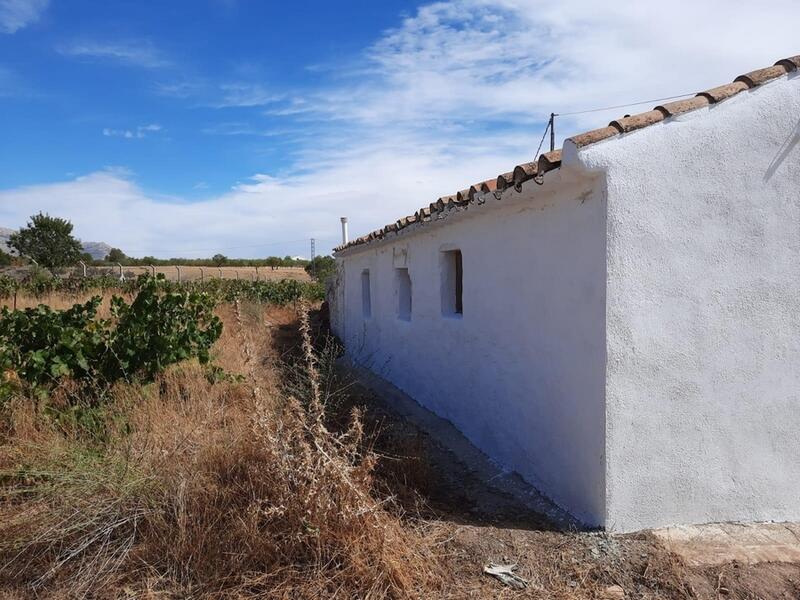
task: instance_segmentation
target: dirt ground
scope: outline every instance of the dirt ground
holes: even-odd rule
[[[424,521],[439,541],[455,583],[447,598],[545,598],[742,599],[800,598],[800,564],[775,562],[744,564],[732,560],[712,566],[690,566],[670,551],[650,532],[614,536],[601,532],[565,530],[479,477],[473,469],[416,424],[395,413],[385,401],[354,378],[346,379],[345,407],[362,406],[376,452],[382,457],[377,475],[387,491],[395,496],[408,514]],[[484,567],[491,564],[516,565],[515,574],[526,581],[525,589],[514,589],[483,573]]]

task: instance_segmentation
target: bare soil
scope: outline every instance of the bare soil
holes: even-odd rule
[[[523,503],[477,477],[472,468],[415,424],[397,414],[369,389],[352,379],[341,383],[347,391],[341,407],[345,413],[354,405],[364,409],[365,430],[370,431],[373,448],[379,454],[378,475],[387,492],[393,494],[411,517],[424,521],[442,538],[441,549],[453,585],[444,598],[551,598],[742,599],[800,598],[800,564],[773,562],[745,565],[732,560],[716,566],[690,567],[649,532],[625,535],[610,535],[603,532],[560,529],[545,516],[531,512]],[[513,589],[482,573],[489,563],[518,565],[515,573],[529,582],[524,590]]]
[[[614,535],[565,527],[519,500],[364,386],[321,360],[313,378],[296,364],[313,355],[301,334],[296,311],[238,302],[218,309],[226,327],[215,349],[215,363],[245,379],[212,383],[198,366],[182,365],[149,386],[121,386],[111,407],[132,426],[116,433],[117,421],[110,418],[105,431],[120,443],[106,444],[102,452],[38,414],[35,402],[16,405],[0,434],[0,600],[8,598],[343,598],[740,599],[800,598],[800,565],[789,562],[764,562],[752,565],[729,561],[712,566],[689,566],[652,534]],[[482,572],[488,564],[516,565],[516,575],[526,581],[524,589],[514,589]],[[319,347],[328,345],[324,312],[314,322]],[[309,380],[319,383],[323,393],[308,393]],[[60,561],[68,548],[77,548],[67,564]],[[34,467],[45,479],[24,475]],[[141,526],[125,526],[132,518]]]

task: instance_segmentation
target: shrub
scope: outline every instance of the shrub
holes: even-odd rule
[[[61,379],[68,378],[89,384],[96,390],[102,391],[117,380],[149,381],[171,364],[195,357],[202,363],[209,362],[209,350],[222,332],[222,323],[213,313],[215,302],[211,295],[193,290],[167,289],[162,275],[159,279],[145,277],[139,284],[140,288],[135,300],[130,305],[115,295],[111,301],[112,319],[97,319],[97,310],[101,302],[100,296],[66,310],[54,310],[45,305],[14,311],[4,308],[0,312],[0,367],[7,374],[0,390],[0,397],[7,394],[19,378],[41,395]]]
[[[175,290],[162,294],[158,293],[159,282],[163,282],[163,275],[158,279],[146,277],[135,300],[129,305],[120,297],[114,296],[111,302],[112,314],[118,322],[106,358],[105,377],[111,381],[132,376],[139,379],[151,380],[168,365],[191,358],[197,358],[202,365],[209,361],[209,350],[222,333],[222,322],[213,313],[215,301],[209,294],[193,290]]]
[[[330,256],[316,256],[305,268],[306,272],[317,281],[324,283],[329,277],[335,273],[336,269],[336,263],[334,258]]]
[[[81,379],[93,378],[104,349],[108,347],[109,335],[109,322],[94,319],[101,299],[96,297],[84,304],[76,304],[69,310],[57,311],[43,304],[23,311],[10,311],[5,307],[0,314],[0,367],[6,373],[15,373],[14,377],[6,376],[6,395],[10,387],[18,378],[27,382],[37,391],[43,391],[53,382],[65,376]]]

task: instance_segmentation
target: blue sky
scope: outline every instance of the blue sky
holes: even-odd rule
[[[353,234],[365,233],[436,199],[532,159],[548,114],[669,96],[707,88],[800,51],[795,42],[798,18],[793,1],[775,0],[766,12],[738,0],[677,2],[667,11],[653,3],[598,4],[584,0],[555,3],[536,0],[456,0],[433,3],[390,0],[336,2],[231,0],[88,2],[77,0],[0,0],[0,226],[17,227],[39,209],[71,219],[80,238],[111,243],[134,255],[201,256],[220,251],[235,257],[307,253],[307,238],[316,237],[323,253],[337,242],[340,215],[349,215]],[[604,124],[621,114],[619,110],[560,119],[558,138]]]
[[[292,98],[336,79],[336,66],[348,63],[383,30],[395,24],[401,11],[415,10],[411,2],[350,2],[346,11],[329,2],[238,2],[217,0],[158,3],[71,1],[48,3],[37,21],[11,35],[0,36],[0,55],[20,93],[3,97],[3,127],[6,132],[1,143],[4,167],[0,175],[0,188],[59,180],[69,173],[81,173],[105,165],[122,165],[136,173],[141,186],[166,194],[196,197],[229,189],[232,183],[265,168],[276,174],[292,168],[292,156],[302,142],[302,128],[293,119],[267,114],[290,107]]]

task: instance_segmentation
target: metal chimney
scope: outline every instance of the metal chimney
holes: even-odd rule
[[[342,217],[340,218],[342,229],[342,244],[345,245],[349,242],[348,230],[348,221],[347,217]]]

